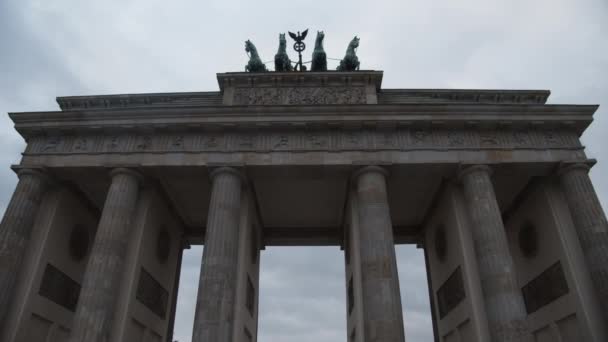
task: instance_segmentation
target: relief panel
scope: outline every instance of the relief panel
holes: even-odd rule
[[[178,133],[158,135],[126,135],[67,137],[52,136],[33,138],[24,154],[81,154],[104,153],[160,153],[183,152],[257,152],[280,151],[372,151],[386,150],[403,151],[428,150],[528,149],[562,149],[581,150],[582,147],[575,132],[565,130],[546,133],[530,130],[486,131],[434,129],[402,129],[315,130],[265,131]]]
[[[365,88],[361,87],[261,87],[257,88],[245,87],[237,87],[234,91],[233,105],[316,105],[339,104],[364,104],[367,102]]]

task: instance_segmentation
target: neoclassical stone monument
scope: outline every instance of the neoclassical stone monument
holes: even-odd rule
[[[20,179],[0,226],[0,341],[138,342],[143,341],[171,341],[182,250],[193,244],[205,244],[193,335],[194,342],[244,342],[257,341],[260,252],[265,246],[332,245],[345,251],[347,342],[403,342],[405,338],[394,244],[417,244],[425,253],[436,341],[608,341],[608,223],[587,173],[592,164],[579,140],[597,107],[590,105],[547,105],[548,91],[510,90],[447,90],[381,89],[382,71],[349,71],[343,72],[218,73],[220,91],[210,92],[58,97],[60,111],[10,113],[16,129],[28,143],[20,163],[12,167]]]

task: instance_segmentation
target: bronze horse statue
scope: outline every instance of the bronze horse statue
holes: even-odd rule
[[[248,54],[250,59],[248,63],[245,67],[245,72],[263,72],[267,71],[266,67],[260,58],[256,48],[254,44],[248,39],[245,43],[245,49]]]
[[[282,72],[293,71],[293,67],[288,55],[286,51],[286,42],[285,33],[281,33],[279,36],[279,47],[274,59],[275,67],[275,71]]]
[[[352,71],[359,70],[360,63],[356,54],[356,49],[359,45],[359,38],[355,36],[351,41],[348,46],[344,59],[340,61],[340,63],[336,70],[340,71]]]
[[[323,47],[324,31],[318,31],[315,43],[315,46],[312,55],[312,60],[311,71],[327,71],[327,57]]]

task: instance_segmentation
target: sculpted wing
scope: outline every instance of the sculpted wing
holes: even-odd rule
[[[293,40],[297,40],[297,38],[296,34],[293,33],[288,31],[288,32],[290,36]]]
[[[306,30],[302,32],[301,37],[302,40],[304,40],[307,35],[308,31],[308,29],[306,29]]]

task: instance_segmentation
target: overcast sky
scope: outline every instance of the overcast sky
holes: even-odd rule
[[[9,164],[18,163],[25,142],[14,132],[6,111],[56,110],[55,96],[120,93],[195,91],[217,90],[216,72],[242,71],[247,60],[242,43],[249,38],[256,44],[263,60],[271,61],[276,51],[278,32],[311,29],[310,54],[315,30],[325,30],[325,50],[330,58],[341,58],[350,39],[356,34],[362,39],[358,51],[362,69],[384,70],[384,88],[473,88],[548,89],[552,91],[549,103],[602,104],[593,123],[583,137],[589,156],[600,160],[590,174],[605,208],[608,202],[608,174],[608,154],[606,133],[608,123],[608,0],[524,0],[490,1],[486,0],[304,1],[241,1],[219,0],[190,1],[128,0],[80,1],[57,0],[0,0],[0,159],[0,210],[4,211],[17,179],[9,169]],[[336,248],[268,248],[262,256],[259,342],[346,341],[343,254]],[[431,342],[432,331],[422,253],[413,246],[398,246],[397,250],[407,338],[409,342]],[[202,247],[197,247],[185,253],[178,307],[175,338],[182,342],[190,342],[194,306]]]

